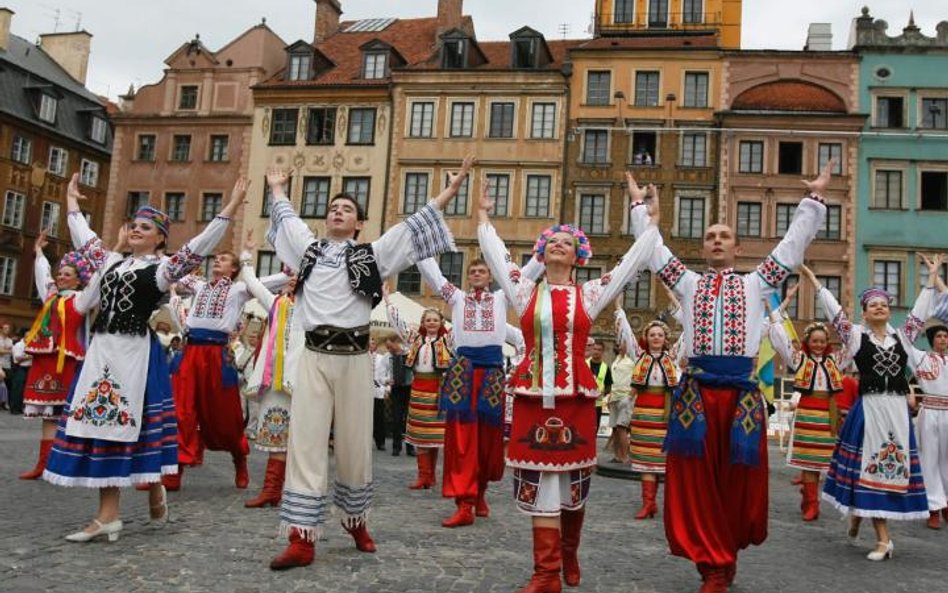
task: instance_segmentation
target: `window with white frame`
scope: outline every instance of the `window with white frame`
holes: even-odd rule
[[[872,207],[880,209],[900,209],[903,207],[902,190],[902,171],[898,170],[890,170],[876,169],[874,177],[875,186],[874,187]]]
[[[551,176],[545,175],[528,175],[526,186],[526,200],[524,214],[527,217],[532,217],[545,218],[549,217],[551,197],[552,180]]]
[[[413,214],[427,204],[429,196],[429,177],[428,173],[406,173],[403,195],[403,214]]]
[[[684,132],[682,136],[681,165],[685,167],[703,167],[707,166],[707,134],[703,132]]]
[[[100,144],[105,144],[107,137],[107,128],[108,130],[107,122],[103,118],[96,116],[91,117],[90,136],[92,140]]]
[[[150,162],[155,160],[156,150],[156,136],[152,134],[143,134],[138,136],[138,143],[136,160],[141,161],[146,161]]]
[[[444,209],[444,215],[466,215],[468,212],[469,190],[470,184],[470,176],[466,176],[462,182],[460,187],[455,197],[450,200]],[[446,174],[445,187],[449,186],[450,179]]]
[[[708,107],[709,74],[706,72],[685,72],[685,83],[683,107],[703,108]]]
[[[289,65],[288,80],[294,81],[310,79],[310,74],[312,61],[312,57],[307,54],[298,54],[290,56]]]
[[[474,115],[475,106],[473,102],[456,102],[451,105],[450,137],[470,137],[473,135]]]
[[[198,85],[186,85],[180,87],[179,103],[178,108],[181,110],[193,110],[197,109],[198,103]]]
[[[609,162],[609,130],[602,130],[589,129],[584,131],[583,142],[582,162],[588,164],[604,164]]]
[[[16,272],[16,259],[11,257],[0,256],[0,294],[7,295],[13,295],[15,286]]]
[[[919,272],[918,276],[919,282],[919,290],[923,289],[928,286],[929,276],[929,271],[927,265],[922,262],[919,267]],[[948,263],[943,263],[939,269],[939,275],[943,281],[948,282]]]
[[[660,84],[660,71],[637,71],[635,78],[635,85],[634,104],[638,107],[653,107],[658,106],[659,102]]]
[[[533,108],[531,126],[531,138],[538,139],[551,139],[555,137],[556,115],[556,104],[547,102],[533,103]]]
[[[921,101],[921,111],[919,119],[921,128],[930,129],[948,129],[948,98],[941,97],[937,98],[927,98],[923,97]]]
[[[4,205],[2,223],[4,226],[21,229],[23,224],[26,201],[25,195],[21,193],[13,191],[6,191],[4,199]]]
[[[634,23],[635,15],[635,0],[616,0],[614,11],[614,24],[629,24]]]
[[[905,126],[904,121],[904,98],[895,96],[876,97],[876,104],[875,123],[876,127],[885,128],[902,128]]]
[[[185,194],[182,192],[167,192],[165,195],[165,211],[170,219],[173,221],[183,221],[185,217]]]
[[[439,262],[441,272],[445,278],[455,286],[458,287],[462,286],[464,272],[463,265],[464,256],[463,252],[447,252],[440,255]]]
[[[668,27],[669,21],[669,0],[648,0],[648,28],[664,28]]]
[[[677,215],[678,229],[677,236],[682,238],[701,239],[703,236],[705,225],[705,199],[701,197],[683,197],[678,198],[678,217]]]
[[[294,145],[296,142],[296,135],[299,112],[298,109],[282,108],[272,110],[272,119],[271,123],[269,145]]]
[[[434,108],[434,102],[428,101],[417,101],[412,103],[410,107],[411,111],[409,127],[409,137],[418,138],[428,138],[433,136]]]
[[[737,205],[737,227],[736,231],[738,236],[747,237],[761,237],[761,221],[762,205],[757,202],[739,202]]]
[[[794,204],[780,203],[776,205],[776,236],[781,237],[787,233],[795,211],[798,206]]]
[[[892,306],[901,306],[901,283],[902,265],[901,261],[895,260],[886,260],[878,259],[873,261],[873,286],[884,290],[890,294],[892,298]]]
[[[44,93],[40,93],[39,118],[44,121],[50,123],[55,123],[58,104],[58,100],[50,95]]]
[[[347,137],[347,143],[351,145],[372,145],[375,141],[375,132],[376,108],[352,108],[350,113]]]
[[[817,233],[817,239],[826,240],[840,240],[841,236],[842,212],[842,206],[838,205],[827,205],[827,211],[823,227]]]
[[[202,212],[201,221],[212,221],[222,209],[223,199],[223,194],[214,192],[216,193],[204,193],[202,200]]]
[[[310,145],[333,145],[335,142],[335,132],[337,109],[333,107],[310,107],[308,110],[308,122],[306,134],[306,143]]]
[[[839,302],[841,298],[841,276],[834,276],[818,275],[817,279],[821,285],[833,295],[835,299]],[[815,302],[814,310],[815,314],[815,319],[819,320],[828,321],[829,318],[822,306],[822,305],[817,293],[814,298]]]
[[[626,285],[623,297],[623,307],[627,309],[647,309],[651,307],[651,274],[648,270],[640,273],[636,281]]]
[[[762,141],[741,141],[739,144],[739,173],[763,173],[763,152],[764,146]]]
[[[32,160],[32,140],[24,136],[15,135],[12,142],[11,159],[15,162],[23,164],[30,164]]]
[[[842,143],[820,143],[818,147],[818,169],[820,172],[831,159],[834,159],[834,164],[831,171],[833,175],[842,175]]]
[[[586,104],[591,105],[611,105],[611,71],[588,71],[587,75]]]
[[[145,191],[130,191],[127,195],[126,208],[125,212],[127,221],[133,219],[135,215],[140,208],[149,204],[149,192]]]
[[[683,0],[683,7],[682,22],[685,24],[701,24],[704,20],[702,11],[703,9],[703,0]]]
[[[512,138],[514,135],[515,121],[515,104],[512,102],[493,102],[490,107],[489,138]]]
[[[66,176],[68,165],[68,152],[62,148],[54,146],[50,148],[48,168],[49,172],[55,175],[62,177]]]
[[[579,200],[579,212],[578,223],[580,228],[585,232],[589,234],[602,234],[606,232],[606,199],[604,195],[598,194],[581,194]]]
[[[381,79],[387,76],[388,53],[384,52],[365,52],[363,62],[363,78],[368,79]]]
[[[47,230],[50,237],[59,237],[59,232],[60,214],[61,208],[60,204],[54,202],[44,201],[42,205],[41,216],[39,231]]]
[[[258,251],[257,256],[256,273],[259,278],[273,275],[282,272],[282,263],[274,251]]]
[[[210,139],[209,160],[213,162],[227,162],[229,157],[228,153],[229,145],[229,136],[225,135],[212,135]]]
[[[486,179],[488,186],[488,194],[490,198],[494,203],[492,216],[499,217],[504,217],[509,215],[510,175],[504,174],[488,173]]]
[[[190,161],[191,135],[174,135],[173,138],[171,160],[174,162],[186,162]]]
[[[300,210],[300,216],[303,218],[326,218],[328,210],[328,206],[330,195],[331,177],[304,177],[303,182],[303,192]]]
[[[367,215],[370,195],[371,177],[343,177],[343,193],[353,197]]]
[[[579,267],[575,269],[576,279],[576,284],[581,286],[582,284],[600,278],[602,274],[601,268],[597,267]]]
[[[99,169],[99,163],[86,159],[82,159],[80,169],[80,183],[90,187],[96,187],[98,183]]]

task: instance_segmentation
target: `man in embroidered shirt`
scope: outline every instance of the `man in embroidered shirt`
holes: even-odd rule
[[[805,250],[824,223],[826,208],[820,196],[830,181],[830,162],[814,182],[805,182],[811,192],[802,201],[784,238],[754,273],[741,275],[732,270],[740,249],[735,232],[728,225],[714,224],[705,231],[703,251],[709,270],[703,274],[690,271],[660,241],[649,266],[682,302],[682,350],[690,365],[673,400],[665,446],[667,454],[667,484],[665,500],[665,529],[672,554],[694,561],[704,581],[701,592],[727,591],[735,576],[738,551],[752,544],[760,545],[767,536],[768,479],[765,418],[766,408],[750,375],[760,343],[764,316],[763,303],[768,295],[779,288],[793,269],[802,263]],[[627,174],[633,232],[637,236],[644,232],[650,211],[659,207],[657,195],[645,206],[646,191],[638,187],[631,175]]]
[[[360,552],[375,552],[375,544],[367,531],[366,518],[373,496],[371,423],[373,418],[372,366],[367,351],[371,308],[381,300],[382,281],[420,260],[454,249],[453,239],[440,212],[457,192],[475,161],[469,156],[458,174],[449,174],[449,187],[431,202],[369,244],[354,243],[366,216],[355,199],[345,194],[336,195],[329,203],[326,224],[327,238],[318,240],[296,213],[286,195],[287,175],[280,170],[268,170],[267,179],[273,198],[269,239],[281,261],[300,270],[294,320],[306,333],[306,347],[301,356],[292,406],[286,478],[281,510],[281,531],[288,534],[290,545],[269,564],[274,571],[312,563],[317,532],[326,519],[328,503],[328,446],[330,426],[334,425],[334,448],[336,467],[333,501],[343,512],[343,527],[352,535]]]

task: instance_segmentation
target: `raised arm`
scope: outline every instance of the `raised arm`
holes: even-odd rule
[[[899,328],[898,333],[903,345],[907,350],[911,347],[923,329],[927,321],[933,314],[936,297],[936,287],[939,280],[940,269],[944,259],[940,254],[930,258],[924,254],[919,254],[920,258],[929,270],[928,284],[921,291],[915,302],[911,312],[907,315],[903,325]]]
[[[854,326],[846,313],[831,292],[820,284],[811,270],[805,266],[800,266],[801,274],[807,278],[817,289],[817,298],[825,313],[830,320],[841,340],[842,344],[840,355],[836,357],[837,364],[841,369],[849,366],[860,347],[861,336],[862,332],[861,326]]]
[[[240,278],[246,285],[248,292],[252,297],[257,299],[264,308],[269,311],[277,297],[260,281],[256,274],[252,261],[241,257],[241,267]]]
[[[503,290],[509,304],[514,307],[519,317],[526,306],[535,282],[519,273],[516,266],[511,260],[509,253],[504,243],[490,222],[489,211],[494,207],[486,189],[482,193],[478,203],[477,216],[479,221],[478,230],[478,240],[482,256],[491,271],[493,278]]]
[[[48,245],[47,233],[44,229],[37,238],[34,245],[35,258],[34,265],[34,280],[38,295],[44,301],[46,300],[56,292],[56,286],[51,271],[49,262],[45,256],[43,249]]]
[[[477,162],[476,156],[469,155],[463,160],[461,168],[457,173],[448,173],[448,185],[439,195],[432,200],[432,205],[438,210],[443,210],[451,199],[455,197],[459,191],[464,181],[468,176],[472,168]]]
[[[388,287],[383,284],[383,298],[385,306],[387,318],[390,325],[402,340],[405,345],[409,345],[414,338],[414,336],[407,322],[402,317],[396,305],[391,302]]]
[[[635,359],[642,354],[642,350],[634,335],[626,314],[622,306],[622,297],[617,297],[615,304],[615,313],[614,311],[616,339],[618,344],[625,344],[627,353]]]
[[[428,286],[446,302],[453,305],[457,298],[463,298],[463,292],[446,278],[441,271],[440,267],[436,261],[432,258],[427,258],[418,262],[417,266],[423,279]]]
[[[312,230],[302,221],[295,210],[286,193],[288,178],[286,171],[278,168],[269,168],[266,174],[267,183],[271,194],[272,200],[270,216],[270,226],[267,232],[267,239],[274,248],[279,259],[283,262],[293,267],[298,267],[307,248],[315,241],[316,237]]]
[[[648,260],[655,248],[660,237],[656,225],[651,225],[635,242],[622,258],[619,264],[609,273],[610,279],[609,283],[604,283],[602,277],[585,283],[582,288],[584,306],[591,319],[595,319],[606,306],[622,293],[626,285],[634,280],[640,271],[647,267]]]

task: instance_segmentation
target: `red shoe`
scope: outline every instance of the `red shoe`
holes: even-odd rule
[[[142,482],[144,483],[139,483],[134,486],[135,491],[150,491],[150,483],[146,483]]]
[[[429,449],[418,449],[416,455],[417,473],[417,478],[415,482],[411,484],[408,488],[413,490],[426,489],[430,489],[434,484],[432,462]]]
[[[457,511],[449,518],[442,521],[442,527],[448,528],[452,528],[471,525],[475,523],[475,518],[472,503],[465,501],[459,501]]]
[[[533,543],[534,571],[530,581],[524,588],[520,589],[517,593],[561,593],[562,587],[560,576],[562,565],[560,529],[534,526],[533,531]]]
[[[271,458],[268,459],[263,487],[258,496],[245,502],[245,508],[261,508],[267,506],[279,506],[282,496],[286,464],[285,460]]]
[[[41,477],[46,467],[53,443],[53,439],[42,439],[40,442],[39,456],[36,464],[33,469],[30,470],[19,475],[19,479],[24,480],[35,480]]]
[[[939,530],[941,527],[939,511],[931,511],[928,519],[926,524],[929,529]]]
[[[648,518],[652,518],[656,515],[658,510],[656,501],[658,486],[658,481],[647,481],[643,480],[641,483],[642,495],[642,506],[634,518],[640,520]]]
[[[285,570],[290,568],[306,566],[312,563],[315,555],[315,546],[313,542],[306,541],[296,528],[292,528],[289,537],[289,544],[286,549],[272,560],[270,564],[271,570]]]
[[[581,572],[578,558],[578,554],[585,509],[574,511],[565,510],[561,512],[561,542],[563,578],[567,586],[574,587],[579,586],[581,579]]]
[[[476,517],[486,518],[490,516],[490,508],[486,500],[486,493],[481,492],[478,496],[475,507],[475,513]]]
[[[727,593],[729,588],[728,577],[728,567],[714,567],[706,569],[703,573],[703,584],[697,593]]]
[[[736,563],[725,566],[725,575],[728,586],[732,585],[736,577]]]
[[[801,491],[803,495],[803,501],[801,506],[803,513],[802,517],[803,521],[814,521],[819,518],[820,509],[819,486],[819,482],[804,482]]]
[[[367,553],[372,553],[376,552],[376,544],[368,532],[367,529],[365,520],[362,520],[357,526],[350,528],[343,523],[344,529],[352,536],[359,551]]]
[[[247,464],[247,456],[243,454],[233,456],[233,461],[235,468],[235,487],[239,489],[246,489],[249,485],[250,480],[248,467]]]
[[[184,465],[178,464],[178,474],[166,474],[161,477],[161,482],[165,487],[166,491],[179,491],[182,484]]]

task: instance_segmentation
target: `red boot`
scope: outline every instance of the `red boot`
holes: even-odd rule
[[[161,482],[165,487],[166,491],[179,491],[181,487],[184,469],[185,465],[178,464],[178,474],[166,474],[162,475]]]
[[[442,522],[442,526],[446,528],[451,528],[471,525],[475,522],[475,518],[472,503],[467,500],[459,500],[456,512],[450,518],[446,519]]]
[[[42,439],[40,442],[39,456],[36,464],[33,469],[30,470],[19,475],[19,479],[26,480],[35,480],[41,477],[46,467],[47,463],[53,443],[53,439]]]
[[[258,496],[245,502],[245,508],[259,508],[267,506],[278,506],[281,501],[284,481],[286,461],[270,457],[268,459],[264,482],[262,489]]]
[[[235,469],[235,480],[234,478],[235,487],[239,489],[245,489],[249,486],[250,478],[247,463],[247,458],[246,454],[241,453],[232,456]]]
[[[478,517],[486,518],[490,516],[490,508],[486,500],[486,492],[482,491],[478,495],[475,506],[475,515]]]
[[[804,482],[802,487],[803,499],[802,508],[804,521],[813,521],[818,519],[820,511],[819,486],[819,482]]]
[[[658,486],[658,482],[644,480],[641,482],[642,496],[642,506],[639,511],[635,516],[635,519],[640,520],[648,518],[653,518],[656,514],[658,509],[656,501]]]
[[[427,489],[431,488],[432,484],[429,480],[429,474],[431,471],[431,459],[429,455],[430,449],[421,448],[416,451],[417,476],[416,481],[409,486],[409,489],[417,490],[422,489]]]
[[[932,529],[937,530],[941,528],[940,520],[940,516],[938,511],[931,511],[928,519],[926,524],[928,528]]]
[[[352,536],[359,551],[367,553],[372,553],[376,552],[376,544],[368,532],[365,520],[361,520],[355,527],[348,527],[343,523],[344,529]]]
[[[562,558],[563,578],[567,586],[574,587],[579,586],[581,579],[581,572],[578,557],[578,553],[585,510],[581,509],[574,511],[562,510],[561,515],[561,540]]]
[[[284,570],[295,567],[307,566],[313,562],[315,551],[315,544],[306,540],[296,528],[292,528],[289,537],[289,543],[288,547],[271,561],[270,566],[271,570]]]
[[[429,469],[427,478],[429,487],[435,486],[436,482],[436,474],[438,466],[439,448],[428,448],[429,462]]]
[[[555,528],[533,526],[533,535],[534,572],[528,584],[516,593],[561,593],[562,587],[560,576],[562,564],[560,531]]]
[[[727,593],[729,588],[728,577],[728,567],[706,567],[700,569],[703,579],[703,584],[697,593]]]
[[[801,485],[803,482],[803,472],[801,471],[800,473],[792,478],[791,477],[790,483],[793,485]]]

